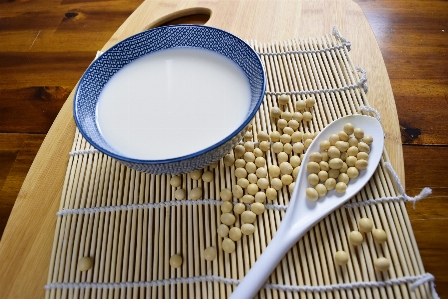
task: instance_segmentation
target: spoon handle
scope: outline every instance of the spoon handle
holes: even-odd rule
[[[261,288],[274,270],[278,264],[291,247],[295,244],[297,240],[305,234],[308,229],[299,229],[303,231],[295,231],[292,235],[290,232],[290,227],[286,223],[282,223],[279,228],[274,237],[241,282],[240,282],[235,290],[229,298],[236,299],[252,299]]]

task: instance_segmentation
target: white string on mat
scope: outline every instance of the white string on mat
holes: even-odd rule
[[[86,150],[78,150],[70,152],[69,153],[70,156],[80,155],[87,154],[100,153],[100,151],[96,149],[90,149]]]
[[[362,105],[362,106],[359,107],[360,111],[369,113],[373,113],[374,114],[376,119],[377,119],[380,124],[381,122],[381,118],[379,112],[375,109],[371,107]]]
[[[310,95],[324,93],[332,93],[353,90],[351,89],[363,88],[364,92],[366,93],[368,92],[367,77],[366,72],[363,68],[357,67],[356,70],[362,74],[361,79],[356,83],[341,87],[335,88],[318,89],[314,90],[292,91],[284,91],[280,92],[266,91],[265,94],[270,95],[280,95],[284,94],[289,95]]]
[[[71,215],[76,214],[91,214],[99,212],[125,211],[135,209],[140,209],[161,208],[177,206],[200,205],[206,204],[219,205],[223,204],[221,200],[212,199],[194,200],[187,199],[185,200],[178,200],[155,203],[135,204],[115,206],[109,206],[88,208],[68,209],[64,209],[56,213],[57,216]],[[345,204],[341,207],[346,208],[350,208],[371,205],[376,205],[387,202],[402,201],[409,202],[413,202],[413,206],[415,210],[415,203],[431,194],[432,190],[427,187],[423,188],[419,195],[412,197],[407,195],[397,174],[389,162],[385,162],[386,167],[392,176],[392,178],[395,182],[399,191],[400,195],[395,197],[386,197],[375,199],[370,199],[359,202],[353,202]],[[264,208],[281,211],[286,211],[288,206],[279,204],[266,204]]]
[[[377,281],[357,282],[317,286],[312,286],[304,285],[300,286],[273,284],[267,283],[262,288],[294,292],[304,291],[313,292],[323,292],[341,290],[348,290],[360,288],[384,287],[402,284],[411,283],[410,290],[414,292],[417,288],[425,283],[429,283],[431,289],[432,295],[434,299],[440,299],[435,289],[434,276],[428,273],[416,276],[406,276],[399,278],[395,278],[384,281]],[[242,280],[226,278],[214,275],[203,276],[180,278],[175,278],[160,280],[132,282],[108,283],[90,283],[86,282],[78,283],[54,283],[48,284],[44,287],[46,290],[61,289],[121,289],[131,287],[151,287],[178,284],[191,284],[201,282],[219,282],[229,284],[238,285]]]

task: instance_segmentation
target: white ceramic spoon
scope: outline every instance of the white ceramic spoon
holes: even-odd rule
[[[277,265],[290,248],[311,228],[322,219],[360,191],[369,180],[375,171],[383,153],[384,141],[384,133],[380,123],[373,117],[361,115],[353,115],[337,119],[326,127],[314,140],[304,156],[287,211],[274,237],[245,277],[239,284],[230,297],[234,299],[248,299],[253,298],[264,284]],[[305,195],[305,191],[309,186],[307,179],[309,174],[306,168],[310,153],[320,151],[319,143],[323,140],[328,140],[330,135],[342,131],[345,123],[352,123],[354,127],[363,129],[365,134],[373,137],[373,142],[370,146],[369,162],[368,169],[360,171],[359,178],[351,179],[345,193],[339,194],[335,190],[329,191],[325,197],[320,198],[315,202],[308,200]]]

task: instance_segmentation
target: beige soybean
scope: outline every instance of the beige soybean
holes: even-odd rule
[[[220,192],[220,198],[224,201],[231,201],[232,197],[232,192],[227,188],[223,188]]]
[[[224,224],[220,224],[217,229],[217,232],[219,236],[225,238],[223,237],[227,237],[229,232],[229,228],[228,226]]]
[[[197,170],[190,172],[190,175],[191,179],[196,180],[197,180],[201,179],[202,173],[202,169],[198,169],[200,170]]]
[[[348,157],[352,156],[356,157],[359,151],[358,147],[356,146],[353,146],[349,147],[347,151],[347,155]]]
[[[213,172],[211,171],[207,171],[203,173],[202,178],[203,181],[209,183],[212,181],[213,181],[214,175],[213,177]]]
[[[284,186],[285,185],[289,185],[293,182],[293,178],[292,176],[288,174],[284,174],[283,176],[282,174],[281,180]]]
[[[259,131],[257,135],[257,138],[259,142],[264,141],[269,141],[270,139],[269,134],[265,131]]]
[[[336,142],[339,141],[340,141],[340,139],[338,135],[336,134],[331,134],[329,138],[329,141],[331,146],[335,146]]]
[[[253,224],[246,223],[241,226],[241,232],[245,235],[250,235],[254,233],[255,232],[255,228]]]
[[[282,129],[286,127],[288,123],[287,120],[283,119],[279,119],[277,122],[277,127],[280,129]]]
[[[342,182],[346,184],[348,184],[350,179],[350,177],[345,173],[340,173],[338,177],[338,182]]]
[[[314,138],[314,134],[310,132],[307,132],[303,134],[303,139],[305,140],[309,139],[313,139]]]
[[[264,152],[268,152],[266,151],[270,150],[270,148],[271,146],[269,141],[262,141],[261,143],[260,141],[259,148],[259,149],[263,151]]]
[[[232,154],[228,154],[224,156],[223,161],[224,165],[228,166],[232,166],[234,164],[235,160],[234,156]]]
[[[273,178],[271,181],[271,187],[275,189],[276,190],[281,190],[283,186],[283,185],[282,181],[278,178]]]
[[[319,145],[321,150],[324,151],[328,150],[330,147],[331,146],[330,141],[326,140],[322,140]]]
[[[355,132],[353,133],[356,138],[358,139],[362,139],[364,136],[364,132],[361,128],[357,128],[353,131]]]
[[[298,167],[296,166],[300,166],[301,162],[301,161],[300,157],[296,156],[292,156],[290,159],[290,163],[293,168]]]
[[[282,111],[281,118],[289,122],[292,118],[292,113],[288,111],[284,111],[283,113]]]
[[[248,130],[248,131],[245,132],[243,138],[244,141],[248,141],[252,140],[253,136],[252,132]]]
[[[241,201],[245,204],[250,204],[254,202],[254,196],[249,194],[244,195],[241,199]]]
[[[336,188],[335,188],[338,193],[345,193],[345,192],[347,188],[347,184],[343,182],[339,182],[336,184]]]
[[[272,148],[273,152],[278,154],[279,153],[283,151],[283,143],[279,142],[275,142],[272,146]]]
[[[240,228],[234,227],[232,227],[229,232],[229,238],[234,241],[238,241],[240,240],[242,236],[242,232],[241,232]]]
[[[245,152],[245,149],[243,145],[237,145],[234,149],[234,153],[236,158],[239,158],[243,156]]]
[[[176,188],[180,186],[181,184],[181,178],[178,176],[173,176],[170,180],[170,184],[171,186]]]
[[[266,193],[261,191],[257,192],[254,198],[255,198],[255,202],[261,203],[265,203],[266,201]],[[266,189],[268,188],[263,188]]]
[[[360,160],[365,160],[367,161],[369,157],[369,154],[366,152],[359,152],[357,155],[357,159]]]
[[[349,167],[347,170],[347,174],[350,179],[354,179],[358,177],[359,175],[359,170],[355,167]]]
[[[346,152],[341,152],[341,154],[340,159],[344,161],[346,160],[347,156]]]
[[[281,105],[286,105],[288,104],[290,100],[290,96],[285,94],[283,94],[278,97],[278,103]]]
[[[294,132],[291,136],[291,141],[295,143],[297,142],[301,142],[303,137],[303,133],[298,131]]]
[[[85,256],[86,257],[82,257],[78,260],[77,269],[80,271],[87,271],[92,267],[93,263],[93,259],[89,257]]]
[[[233,209],[234,213],[238,215],[243,213],[246,209],[246,206],[242,203],[239,203],[235,204],[235,205]]]
[[[256,183],[258,180],[258,178],[256,174],[252,173],[250,175],[249,173],[247,178],[249,183]],[[248,186],[244,187],[247,188],[247,187]]]
[[[261,215],[265,210],[265,208],[264,204],[257,202],[254,203],[250,205],[252,206],[250,208],[253,213],[257,215]]]
[[[302,113],[298,112],[294,112],[292,115],[292,119],[296,121],[298,123],[302,121],[303,120],[303,116]]]
[[[227,202],[222,202],[221,207],[221,212],[224,213],[230,213],[233,209],[233,204],[231,202],[225,201]]]
[[[322,161],[322,156],[320,152],[312,152],[311,154],[310,152],[309,159],[310,161],[319,163],[320,162]]]
[[[246,164],[246,161],[243,159],[237,159],[234,163],[235,168],[244,168]]]
[[[293,169],[292,165],[288,162],[282,162],[280,165],[280,173],[283,174],[288,174],[286,175],[292,174]]]
[[[303,112],[303,121],[308,122],[312,120],[312,114],[310,112],[306,111],[307,112]]]
[[[289,156],[284,152],[281,152],[277,154],[277,163],[280,164],[284,162],[287,162],[289,160]]]
[[[344,162],[339,158],[332,158],[329,162],[329,167],[332,169],[340,169],[343,165]]]
[[[364,217],[359,220],[358,225],[360,231],[366,233],[371,232],[373,228],[373,223],[371,219]]]
[[[270,111],[270,116],[275,119],[276,118],[280,117],[282,110],[280,108],[276,107],[272,107]]]
[[[317,174],[312,173],[308,175],[308,179],[307,179],[309,184],[313,186],[316,186],[319,182],[319,178]]]
[[[374,241],[380,244],[382,244],[386,242],[387,240],[387,236],[386,232],[382,229],[374,229],[372,232],[373,237]]]
[[[330,167],[328,163],[329,162],[323,161],[319,162],[319,164],[320,170],[327,171],[329,171]]]
[[[338,148],[340,152],[346,152],[348,150],[349,146],[348,142],[342,141],[337,141],[335,144],[336,148]]]
[[[337,179],[340,173],[341,172],[337,169],[330,169],[329,171],[328,169],[329,178],[332,178]]]
[[[180,200],[184,200],[186,197],[186,193],[185,189],[181,188],[175,190],[174,195],[175,199]]]
[[[327,152],[321,152],[322,160],[323,161],[327,162],[329,161],[329,157]]]
[[[283,130],[283,133],[288,135],[290,136],[295,132],[293,128],[289,127],[285,127]],[[289,140],[292,140],[292,137],[290,137],[291,139]]]
[[[256,184],[249,184],[249,185],[246,190],[247,190],[247,194],[248,193],[251,195],[255,195],[259,190],[258,185]]]
[[[244,168],[236,168],[234,173],[237,178],[246,178],[247,176],[247,170]]]
[[[271,165],[268,167],[269,175],[273,178],[275,178],[279,177],[280,173],[280,168],[276,165]]]
[[[357,160],[355,164],[355,167],[359,170],[363,170],[367,169],[368,165],[368,162],[365,160]]]
[[[335,255],[335,263],[340,266],[343,266],[347,264],[349,259],[349,258],[348,254],[344,251],[337,251]]]
[[[232,193],[234,197],[238,199],[243,197],[244,192],[243,191],[242,187],[238,185],[234,185],[232,189]]]
[[[369,135],[364,135],[364,137],[362,139],[363,142],[369,145],[373,143],[373,137]]]
[[[346,173],[348,168],[348,165],[344,162],[343,161],[342,167],[339,169],[340,173]]]
[[[169,262],[171,266],[171,267],[176,268],[180,267],[182,264],[183,260],[181,256],[177,254],[175,254],[171,256]]]
[[[264,157],[258,157],[254,160],[256,161],[254,162],[257,167],[264,167],[266,165],[266,161]]]
[[[265,178],[267,175],[267,169],[264,167],[259,167],[261,168],[257,168],[256,172],[256,176],[259,178]]]
[[[237,184],[243,188],[244,188],[244,189],[248,187],[249,183],[250,184],[248,179],[244,178],[240,178],[237,180]]]
[[[293,119],[289,120],[288,122],[288,126],[294,130],[295,132],[300,126],[300,125],[298,121],[294,119],[294,115],[293,114]]]
[[[229,238],[225,238],[222,243],[222,249],[227,253],[233,253],[235,250],[235,242]]]
[[[325,186],[328,191],[333,190],[335,189],[336,185],[336,180],[333,178],[328,178],[325,182]]]
[[[283,150],[287,155],[290,155],[292,152],[292,147],[291,143],[286,143],[285,145],[284,143]]]
[[[348,142],[350,146],[354,146],[357,147],[359,142],[358,139],[357,139],[354,137],[350,137],[348,141]]]
[[[350,167],[355,166],[356,162],[357,162],[357,158],[354,156],[348,156],[345,161],[348,166]]]
[[[349,137],[347,133],[343,131],[339,131],[337,134],[339,137],[341,141],[348,141],[349,139]]]
[[[254,142],[248,141],[247,140],[244,144],[245,152],[253,152],[254,148],[255,150],[255,146]]]
[[[340,150],[334,146],[330,146],[330,147],[327,152],[328,153],[328,157],[331,159],[336,158],[340,158],[341,154]]]
[[[304,150],[304,145],[302,143],[298,142],[297,142],[293,144],[293,150],[295,154],[302,154]]]
[[[348,135],[352,135],[354,132],[354,128],[353,124],[349,123],[346,123],[343,128],[343,131]]]
[[[226,225],[230,226],[234,224],[236,220],[234,215],[232,213],[228,212],[229,213],[225,213],[221,214],[220,218],[221,222],[222,223]]]
[[[315,104],[316,101],[314,97],[308,97],[305,101],[307,109],[308,108],[312,108]]]
[[[318,194],[317,190],[316,190],[313,188],[307,188],[306,191],[306,196],[309,200],[314,201],[316,201],[318,198],[319,197]]]
[[[292,174],[294,179],[296,179],[300,170],[300,166],[296,166],[298,167],[295,167]]]
[[[310,174],[311,173],[317,174],[320,170],[320,165],[316,162],[312,162],[314,161],[307,163],[307,170]]]
[[[319,197],[323,197],[327,194],[327,190],[324,184],[317,184],[315,187],[315,188],[317,192]]]
[[[359,142],[358,144],[358,148],[360,152],[363,152],[370,153],[370,149],[369,145],[363,142]]]
[[[277,131],[274,131],[269,134],[271,135],[269,135],[272,142],[278,142],[280,139],[281,134]]]
[[[245,162],[246,160],[246,164],[247,166],[247,162],[254,162],[255,160],[255,156],[253,152],[246,152],[243,157],[244,157]]]
[[[280,141],[284,144],[291,142],[291,136],[288,134],[283,134],[282,136],[281,134]]]
[[[263,151],[259,148],[255,148],[253,152],[256,158],[263,157]]]
[[[277,190],[273,188],[267,188],[266,191],[266,197],[267,199],[272,201],[276,199],[277,197]]]
[[[251,173],[255,173],[257,169],[257,167],[254,162],[247,162],[245,168],[248,174]]]
[[[288,186],[288,190],[291,195],[293,191],[295,186],[295,182],[293,182]]]
[[[321,170],[317,175],[319,179],[320,182],[324,182],[329,178],[328,173],[327,171]]]
[[[267,178],[260,178],[259,180],[258,178],[257,185],[258,187],[263,190],[267,189],[269,186],[269,182]]]
[[[349,240],[352,245],[357,246],[361,245],[363,241],[363,235],[358,231],[351,231],[349,235]]]
[[[254,222],[256,218],[256,214],[254,212],[250,211],[246,211],[241,214],[241,220],[245,223],[254,223]]]
[[[297,100],[295,104],[295,109],[299,111],[302,111],[306,109],[306,102],[303,100]]]
[[[202,196],[202,188],[198,187],[193,188],[190,192],[190,199],[195,200],[197,200],[201,198]]]
[[[374,261],[374,268],[379,271],[385,271],[389,269],[390,267],[390,261],[388,259],[384,257],[380,257]]]
[[[215,259],[217,253],[215,247],[209,247],[205,249],[204,248],[203,255],[204,259],[208,261],[211,261]]]

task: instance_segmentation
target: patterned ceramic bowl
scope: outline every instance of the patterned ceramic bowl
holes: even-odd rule
[[[91,64],[82,77],[76,91],[74,103],[74,119],[82,135],[99,151],[118,160],[128,167],[144,172],[156,174],[179,174],[202,168],[220,159],[226,154],[241,140],[263,99],[265,90],[265,74],[263,66],[257,54],[249,45],[239,38],[225,31],[212,27],[192,25],[177,25],[154,28],[132,36],[113,46],[99,57]],[[150,53],[161,50],[177,47],[192,47],[205,49],[220,53],[236,63],[244,73],[249,81],[251,93],[250,107],[245,120],[238,128],[225,138],[213,145],[191,154],[176,158],[161,160],[141,160],[124,156],[112,148],[104,139],[98,126],[97,117],[97,105],[100,93],[105,85],[116,72],[132,61]]]

